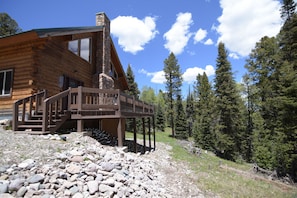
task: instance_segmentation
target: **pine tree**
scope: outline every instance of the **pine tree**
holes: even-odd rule
[[[131,67],[130,64],[129,64],[127,68],[126,75],[127,80],[129,88],[129,90],[125,91],[128,94],[135,97],[135,99],[139,99],[139,97],[140,91],[139,91],[137,83],[135,81],[135,77]],[[134,129],[134,123],[132,119],[126,119],[126,130],[129,131],[133,131]],[[137,122],[139,122],[138,120]]]
[[[218,50],[217,66],[216,70],[215,85],[216,108],[217,113],[216,124],[215,128],[216,134],[216,146],[217,154],[221,156],[226,159],[234,160],[238,157],[241,150],[242,145],[241,145],[243,130],[243,115],[240,107],[240,103],[242,102],[237,89],[236,88],[236,84],[233,78],[231,69],[231,65],[227,58],[227,52],[223,43],[219,43]]]
[[[17,22],[13,19],[6,13],[0,13],[0,37],[2,37],[12,35],[18,33],[22,31],[20,27],[18,26]]]
[[[249,72],[248,77],[251,82],[250,88],[254,91],[248,96],[251,102],[254,106],[251,118],[257,118],[253,120],[253,127],[252,132],[254,135],[253,141],[254,153],[254,161],[263,168],[272,168],[273,160],[276,153],[274,139],[275,139],[278,115],[279,78],[278,49],[277,41],[275,37],[270,38],[266,36],[256,43],[256,47],[252,50],[246,66]],[[257,124],[259,122],[265,125]]]
[[[283,10],[287,9],[286,13],[290,13],[285,22],[279,34],[280,43],[280,55],[281,59],[280,78],[280,96],[278,99],[280,106],[278,109],[278,126],[276,130],[277,134],[276,139],[277,144],[278,142],[278,151],[276,159],[276,167],[278,174],[282,176],[288,174],[290,174],[293,179],[297,182],[297,122],[296,124],[297,116],[297,14],[295,10],[296,6],[296,3],[289,1],[284,1]]]
[[[161,131],[164,132],[165,130],[165,123],[164,112],[162,106],[161,107],[160,103],[158,103],[156,111],[156,128]]]
[[[165,130],[165,129],[167,122],[166,118],[168,117],[167,114],[166,106],[167,107],[165,104],[166,104],[165,100],[166,94],[161,90],[160,89],[156,97],[156,101],[158,106],[160,106],[161,110],[160,108],[160,114],[162,111],[163,122],[159,124],[163,124],[161,125],[164,126],[164,132]],[[156,120],[158,116],[156,114]],[[157,120],[156,121],[157,123]]]
[[[135,97],[137,100],[139,97],[140,91],[139,91],[137,83],[135,81],[135,76],[129,63],[127,69],[126,73],[127,83],[128,81],[129,90],[126,91],[126,93],[130,95]]]
[[[182,76],[178,62],[178,61],[173,53],[170,53],[169,57],[168,58],[164,60],[164,70],[166,82],[167,96],[166,98],[168,106],[168,114],[170,118],[170,125],[172,129],[172,136],[175,137],[175,133],[174,128],[175,130],[174,122],[174,118],[175,116],[174,111],[174,107],[175,99],[176,101],[178,95],[180,95],[182,83]]]
[[[192,94],[189,89],[189,93],[186,100],[186,116],[188,129],[188,133],[189,137],[191,137],[193,132],[193,125],[195,113],[194,104],[194,98],[193,94]]]
[[[203,75],[198,74],[196,82],[195,91],[196,101],[196,114],[194,130],[194,139],[196,144],[203,149],[208,150],[214,150],[215,146],[214,143],[214,138],[215,138],[213,126],[214,110],[214,97],[212,89],[207,77],[206,73],[203,73]]]
[[[177,96],[176,105],[176,113],[175,124],[175,128],[176,136],[174,136],[178,139],[186,139],[188,138],[187,125],[186,117],[185,112],[183,107],[181,95],[179,95]]]
[[[246,131],[243,138],[243,147],[245,147],[245,153],[243,153],[245,160],[249,162],[252,162],[253,156],[253,131],[254,127],[253,118],[253,114],[256,110],[255,111],[255,106],[253,102],[254,100],[253,98],[255,94],[255,86],[251,84],[251,81],[248,75],[245,75],[243,78],[243,88],[244,86],[243,95],[245,96],[246,114],[245,112],[246,122],[246,127],[245,131]]]
[[[294,14],[296,10],[296,2],[295,4],[294,0],[283,0],[283,4],[281,10],[281,16],[284,21],[290,20],[291,18]]]

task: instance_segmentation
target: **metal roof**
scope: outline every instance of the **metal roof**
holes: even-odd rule
[[[34,32],[39,36],[37,37],[42,38],[50,36],[59,36],[75,34],[83,33],[94,32],[102,31],[102,30],[104,26],[85,26],[83,27],[69,27],[51,28],[47,28],[33,29],[28,31],[20,32],[16,34],[0,37],[0,39],[3,38],[11,37],[16,35],[25,34],[30,32]]]
[[[49,36],[58,36],[75,34],[82,33],[93,32],[97,32],[102,30],[104,26],[88,26],[84,27],[71,27],[53,28],[35,29],[30,30],[36,32],[39,37],[41,38]]]

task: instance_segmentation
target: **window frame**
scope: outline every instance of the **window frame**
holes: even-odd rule
[[[0,89],[0,97],[10,97],[12,94],[13,78],[13,73],[14,75],[13,69],[7,69],[3,70],[0,70],[0,73],[3,73],[4,74],[4,78],[2,80],[2,87]],[[9,85],[8,85],[7,80],[7,73],[11,72],[10,76],[10,80]],[[9,93],[5,93],[6,89],[6,85],[7,86],[9,86]]]
[[[84,38],[80,38],[68,41],[68,50],[75,54],[76,55],[80,57],[86,61],[90,63],[92,63],[92,38],[90,37],[86,37]],[[83,51],[82,46],[82,40],[84,40],[87,39],[88,41],[88,47],[89,45],[88,54],[88,59],[87,59],[84,57],[83,57],[81,52]],[[70,46],[70,42],[77,42],[76,46],[75,47],[73,51],[71,47]]]
[[[118,78],[118,74],[115,68],[113,63],[111,61],[110,63],[110,67],[109,76],[112,77],[112,78],[117,80]]]

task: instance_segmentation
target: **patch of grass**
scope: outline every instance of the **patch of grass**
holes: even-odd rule
[[[179,144],[176,139],[170,137],[171,132],[169,128],[166,128],[165,132],[156,132],[156,141],[165,143],[172,146],[172,156],[175,160],[187,162],[198,178],[197,187],[206,192],[211,192],[220,196],[221,197],[263,197],[290,198],[297,197],[297,188],[266,179],[253,174],[251,170],[252,166],[251,164],[244,163],[236,163],[219,158],[212,153],[203,151],[199,157],[190,153]],[[133,138],[133,133],[126,133],[126,137]],[[137,139],[142,139],[142,134],[137,134]]]

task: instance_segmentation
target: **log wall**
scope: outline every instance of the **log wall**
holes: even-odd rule
[[[0,48],[0,70],[13,69],[13,77],[12,92],[10,96],[0,96],[0,114],[2,110],[2,112],[11,111],[13,102],[20,99],[28,96],[32,94],[34,89],[34,84],[33,86],[32,79],[34,74],[33,65],[34,63],[32,58],[34,54],[32,49],[34,45],[31,43],[24,43],[21,45],[17,45],[4,48]],[[41,43],[37,43],[37,45],[39,44]]]
[[[38,71],[38,75],[36,77],[36,84],[38,88],[48,90],[48,93],[50,96],[58,93],[63,90],[59,85],[59,76],[65,76],[83,82],[84,86],[92,87],[92,79],[93,65],[68,50],[66,42],[62,43],[54,40],[50,40],[52,41],[46,43],[45,48],[37,51],[36,55],[37,54],[34,58],[35,65],[35,69]]]

